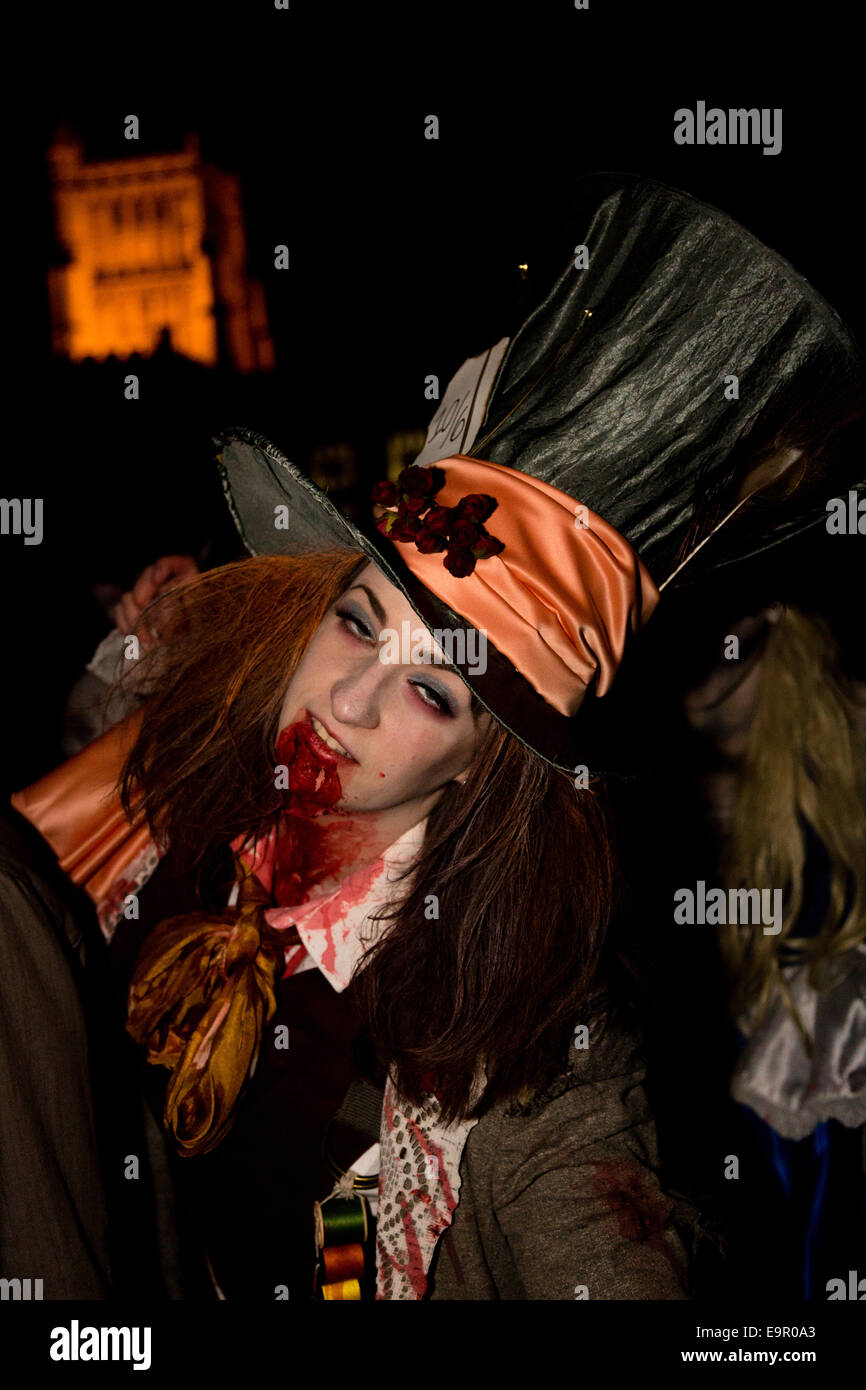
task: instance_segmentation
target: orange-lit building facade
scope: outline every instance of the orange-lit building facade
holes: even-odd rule
[[[167,328],[174,351],[205,366],[227,363],[242,372],[268,371],[275,365],[262,285],[247,276],[244,220],[238,179],[201,159],[197,136],[188,135],[182,151],[87,162],[79,138],[63,131],[48,150],[56,236],[66,262],[49,270],[53,352],[74,361],[152,354]]]

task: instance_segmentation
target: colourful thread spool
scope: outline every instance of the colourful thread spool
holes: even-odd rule
[[[339,1300],[350,1301],[361,1301],[360,1285],[357,1279],[349,1280],[323,1286],[322,1291],[322,1298],[327,1301]]]
[[[350,1245],[327,1247],[321,1252],[324,1268],[324,1277],[327,1284],[343,1282],[353,1279],[360,1279],[364,1272],[364,1254],[362,1245],[356,1243]]]
[[[327,1247],[344,1246],[364,1243],[368,1236],[367,1204],[362,1196],[346,1198],[333,1197],[322,1203],[314,1203],[315,1238],[317,1252]]]

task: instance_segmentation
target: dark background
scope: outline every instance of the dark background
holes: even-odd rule
[[[209,432],[220,425],[243,422],[260,430],[303,467],[313,446],[346,439],[356,447],[362,482],[385,476],[385,437],[394,430],[425,427],[435,407],[423,395],[424,377],[436,372],[442,389],[462,360],[510,332],[563,268],[585,231],[574,188],[581,175],[600,168],[655,175],[721,207],[786,256],[830,299],[863,343],[859,161],[862,151],[861,84],[847,68],[857,50],[853,22],[839,4],[809,9],[804,21],[782,6],[681,7],[598,3],[583,13],[567,3],[525,7],[301,4],[284,13],[267,4],[118,10],[49,8],[13,51],[9,64],[27,75],[11,119],[5,221],[17,240],[8,264],[8,303],[23,289],[23,313],[10,319],[2,493],[45,498],[45,538],[38,548],[4,536],[3,654],[9,710],[3,774],[11,790],[57,762],[57,733],[65,694],[108,627],[93,585],[129,587],[143,566],[164,552],[198,552],[210,537],[228,551],[233,543],[216,480]],[[81,131],[91,158],[179,147],[187,130],[199,133],[204,157],[241,175],[250,271],[265,285],[276,372],[251,378],[144,362],[140,402],[122,399],[123,363],[74,366],[52,360],[45,273],[56,255],[45,150],[61,124]],[[702,98],[709,105],[783,108],[783,152],[765,157],[760,147],[679,147],[673,141],[673,112]],[[126,114],[139,115],[143,138],[132,148],[121,135]],[[273,246],[290,245],[291,270],[273,270]],[[424,140],[424,117],[439,116],[440,140]]]

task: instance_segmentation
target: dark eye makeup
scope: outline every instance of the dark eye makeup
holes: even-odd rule
[[[430,682],[411,678],[409,682],[419,693],[418,698],[427,708],[452,719],[456,713],[452,699],[444,690]],[[361,611],[354,606],[345,603],[334,610],[344,629],[349,635],[359,640],[376,643],[377,635]]]
[[[335,609],[336,616],[340,618],[345,628],[354,636],[360,636],[368,640],[376,640],[376,635],[363,617],[358,611],[347,606]],[[360,629],[360,633],[352,630],[351,624]]]

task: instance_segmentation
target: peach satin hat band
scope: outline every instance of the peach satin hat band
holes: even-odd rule
[[[605,520],[555,487],[512,468],[458,454],[417,472],[444,475],[444,483],[432,489],[427,515],[446,525],[442,509],[456,508],[463,498],[489,497],[497,504],[489,511],[491,535],[502,544],[499,553],[485,555],[484,527],[479,557],[468,573],[452,561],[456,548],[450,548],[443,564],[444,534],[437,550],[424,554],[424,542],[433,543],[416,500],[408,506],[421,528],[411,540],[399,525],[393,539],[401,543],[401,559],[423,585],[485,635],[551,706],[565,716],[575,715],[594,676],[598,696],[607,692],[622,659],[629,631],[636,633],[650,617],[661,594],[631,545]],[[467,554],[465,527],[458,532],[457,554]],[[377,487],[372,497],[381,504],[387,495],[388,484]],[[387,535],[388,512],[382,512],[377,523]],[[411,466],[401,476],[402,485],[414,471]],[[398,514],[405,516],[405,501]]]

